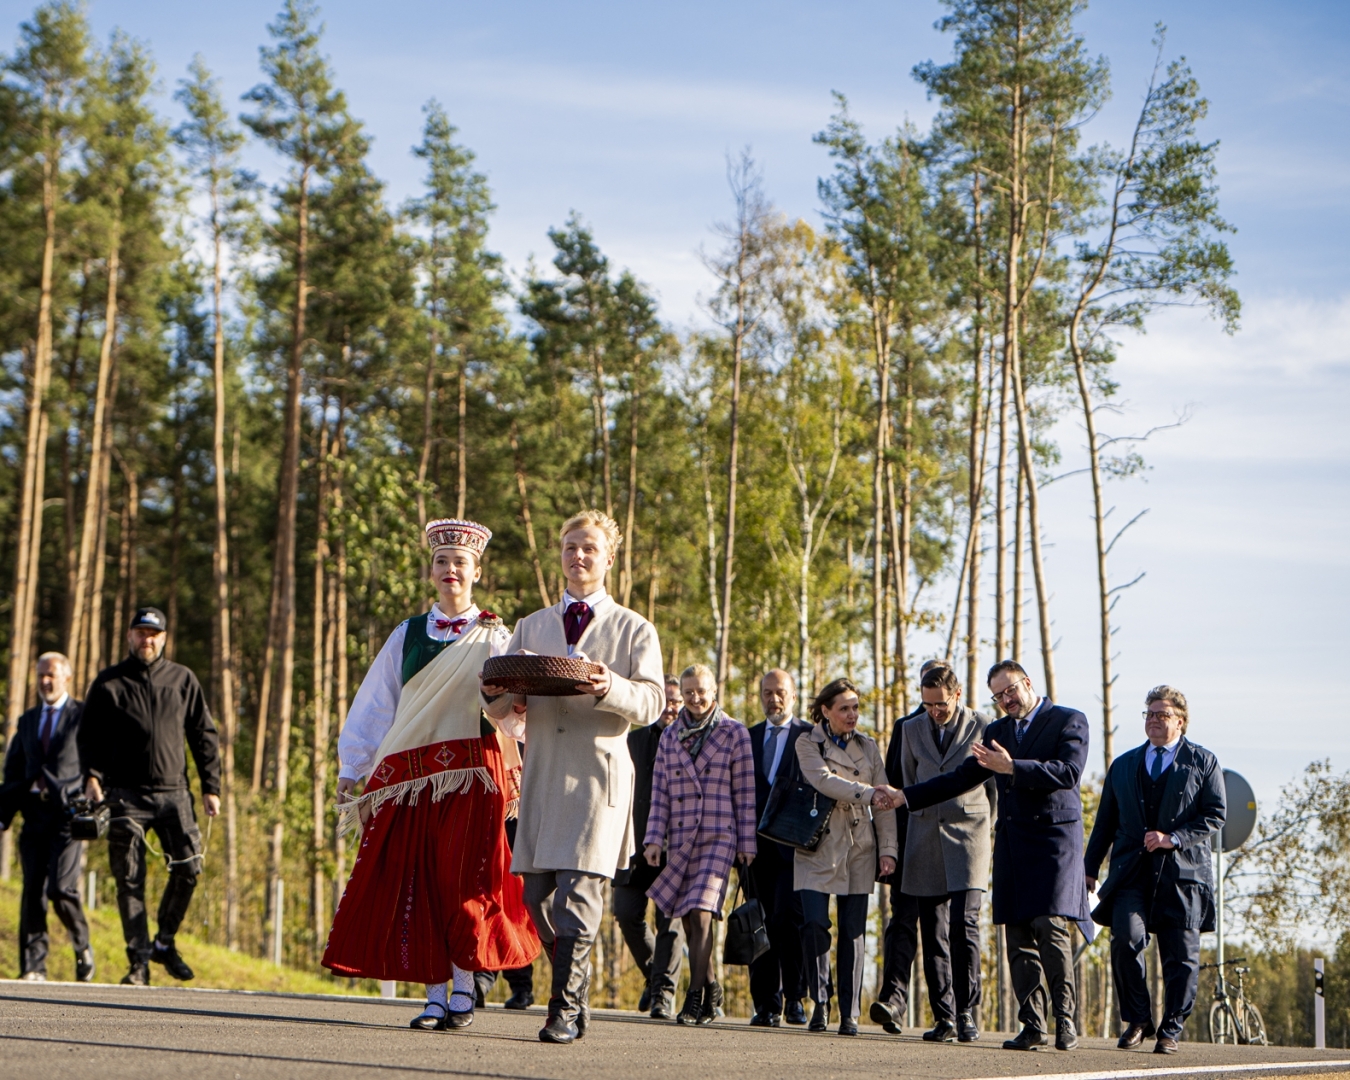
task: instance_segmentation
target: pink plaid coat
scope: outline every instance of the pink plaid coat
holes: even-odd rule
[[[664,844],[668,863],[647,893],[666,916],[677,917],[695,910],[709,910],[721,915],[728,877],[737,853],[756,854],[755,786],[750,736],[743,723],[726,717],[708,737],[696,761],[692,761],[678,738],[678,720],[662,733],[655,762],[651,808],[644,844]]]

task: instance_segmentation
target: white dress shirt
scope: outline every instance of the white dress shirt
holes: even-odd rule
[[[340,764],[339,779],[360,780],[368,775],[376,763],[373,758],[385,736],[392,727],[402,688],[403,647],[406,636],[406,622],[399,624],[386,641],[365,676],[353,700],[339,738],[338,755]],[[449,619],[437,603],[426,616],[426,632],[433,641],[454,642],[474,625],[481,611],[476,604],[452,618],[469,620],[459,633],[436,627],[436,621]],[[511,636],[502,625],[490,637],[490,655],[494,657],[504,652]]]
[[[1162,762],[1159,773],[1164,772],[1173,764],[1182,737],[1178,735],[1173,741],[1160,747],[1151,744],[1145,755],[1145,770],[1151,776],[1154,770],[1154,761],[1161,754]]]
[[[561,600],[562,609],[564,616],[569,605],[579,601],[588,605],[592,612],[592,619],[596,614],[598,609],[609,597],[606,589],[602,587],[579,599],[573,595],[565,588]],[[585,654],[581,652],[575,644],[568,644],[568,656],[586,659]]]

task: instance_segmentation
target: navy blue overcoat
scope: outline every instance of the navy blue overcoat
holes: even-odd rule
[[[1147,929],[1189,929],[1210,932],[1215,929],[1211,837],[1226,821],[1226,791],[1222,773],[1215,754],[1183,737],[1166,779],[1158,820],[1158,830],[1173,836],[1180,846],[1149,855],[1144,847],[1145,805],[1141,771],[1148,742],[1117,757],[1109,771],[1085,856],[1085,876],[1095,879],[1108,849],[1112,852],[1108,876],[1098,889],[1099,905],[1093,912],[1094,921],[1110,926],[1114,895],[1121,886],[1134,880],[1141,860],[1151,857],[1154,880],[1152,908],[1146,915]]]
[[[982,742],[1000,744],[1013,758],[1013,774],[996,774],[979,765],[973,755],[952,771],[904,789],[907,804],[914,810],[936,805],[995,778],[998,791],[992,874],[992,917],[995,924],[1025,924],[1040,916],[1057,915],[1076,921],[1090,938],[1092,934],[1082,860],[1084,837],[1079,785],[1088,754],[1089,728],[1085,714],[1044,700],[1019,746],[1015,738],[1015,720],[1006,716],[988,725]]]

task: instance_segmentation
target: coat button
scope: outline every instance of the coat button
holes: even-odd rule
[[[859,770],[855,769],[852,773],[856,776],[860,775]]]
[[[557,729],[557,733],[565,733],[565,729],[560,727],[558,728]]]
[[[677,797],[677,801],[681,803],[683,802],[683,797]]]

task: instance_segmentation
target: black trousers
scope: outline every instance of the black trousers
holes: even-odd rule
[[[1151,899],[1145,889],[1126,887],[1116,894],[1113,905],[1111,952],[1113,976],[1122,1018],[1126,1023],[1152,1023],[1153,1015],[1144,957],[1149,935],[1146,921]],[[1155,930],[1163,970],[1164,995],[1162,1020],[1157,1034],[1177,1038],[1196,1003],[1199,977],[1200,934],[1198,930],[1167,928]]]
[[[1047,1000],[1042,980],[1049,984],[1050,992],[1049,1005],[1056,1020],[1074,1018],[1076,992],[1074,968],[1072,925],[1068,919],[1060,916],[1041,916],[1028,923],[1005,925],[1013,990],[1019,1002],[1019,1021],[1042,1032],[1047,1031]]]
[[[24,822],[18,845],[23,878],[20,918],[21,973],[45,972],[49,945],[47,914],[49,901],[69,934],[74,950],[79,953],[89,946],[89,930],[82,908],[79,891],[81,841],[71,839],[69,820],[57,802],[43,802],[37,795],[29,795],[24,804]]]
[[[981,1002],[980,933],[979,922],[983,890],[958,890],[944,895],[918,898],[925,978],[928,986],[929,1001],[935,1020],[954,1021],[957,1014],[972,1014]]]
[[[878,999],[902,1011],[906,1011],[913,964],[918,951],[920,909],[918,899],[903,892],[893,884],[890,889],[891,917],[885,931],[883,946],[884,957],[882,983]]]
[[[864,941],[869,893],[837,896],[837,915],[839,923],[837,955],[838,999],[840,1019],[857,1021],[860,1013],[864,954]],[[819,1003],[828,1002],[831,996],[829,894],[812,890],[802,890],[800,894],[804,912],[808,987],[811,999]]]
[[[201,868],[201,837],[196,823],[193,798],[187,789],[164,791],[113,789],[106,795],[113,815],[109,830],[109,857],[117,888],[118,902],[128,957],[132,964],[147,962],[152,950],[145,900],[147,833],[153,831],[169,864],[169,876],[158,908],[158,938],[167,944],[171,943],[187,911]]]
[[[762,841],[756,858],[748,869],[749,887],[764,909],[770,949],[749,966],[750,991],[755,1012],[777,1015],[782,1013],[787,1002],[800,1002],[806,995],[806,965],[803,943],[804,917],[801,894],[793,889],[793,852],[774,843]]]
[[[684,947],[683,925],[680,919],[672,919],[657,909],[655,914],[656,930],[654,934],[646,919],[649,900],[644,888],[628,884],[614,884],[613,889],[613,912],[628,948],[653,993],[674,996]]]

